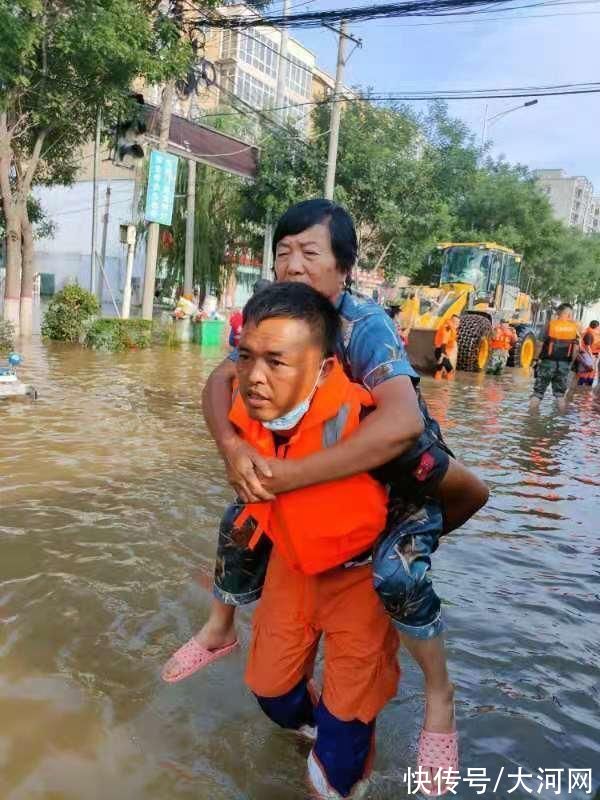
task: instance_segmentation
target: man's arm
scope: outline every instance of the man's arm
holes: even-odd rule
[[[375,410],[364,419],[352,435],[333,446],[299,460],[279,461],[271,459],[272,477],[261,479],[264,487],[275,494],[347,477],[379,467],[410,449],[424,429],[423,417],[418,404],[417,396],[410,377],[399,375],[383,382],[374,387],[371,392],[376,404]]]
[[[258,502],[271,500],[275,497],[262,485],[257,475],[257,470],[266,477],[271,477],[271,472],[267,460],[241,439],[228,418],[231,405],[235,365],[228,357],[210,374],[202,393],[202,405],[205,421],[225,463],[228,479],[230,483],[244,502]]]

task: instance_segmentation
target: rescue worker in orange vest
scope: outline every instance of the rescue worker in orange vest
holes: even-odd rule
[[[263,711],[278,725],[298,731],[315,740],[308,761],[309,779],[317,796],[330,798],[355,797],[362,791],[371,765],[375,718],[396,692],[399,674],[396,654],[400,640],[374,588],[370,552],[386,521],[387,495],[382,484],[367,472],[281,494],[269,502],[247,504],[235,523],[241,531],[246,524],[252,527],[251,548],[267,535],[273,544],[261,600],[254,617],[246,680]],[[362,408],[373,405],[369,391],[350,381],[334,356],[339,328],[338,313],[327,298],[306,285],[282,283],[257,296],[246,305],[237,369],[239,385],[229,417],[244,439],[266,457],[299,459],[321,449],[334,437],[336,426],[349,436],[359,425]],[[310,681],[319,639],[325,639],[324,684],[320,698]]]
[[[566,394],[569,384],[571,366],[577,355],[579,338],[579,333],[577,325],[573,318],[573,307],[568,303],[562,303],[557,310],[557,317],[548,324],[539,358],[534,368],[535,381],[529,408],[537,410],[549,385],[552,384],[552,390],[561,411],[566,409]]]
[[[588,334],[592,336],[592,342],[591,349],[592,353],[596,356],[600,356],[600,322],[597,320],[592,320],[582,335],[583,336],[588,335]]]
[[[592,350],[594,339],[592,333],[585,332],[582,336],[577,357],[573,365],[573,370],[576,376],[578,386],[583,386],[592,387],[596,374],[596,359]]]
[[[465,469],[436,443],[419,457],[414,472],[394,460],[374,471],[283,493],[269,502],[237,505],[235,544],[220,556],[225,563],[246,536],[251,548],[260,547],[267,535],[274,545],[256,618],[247,678],[264,711],[282,727],[318,726],[317,742],[309,760],[309,775],[319,797],[353,797],[367,774],[375,715],[394,692],[396,669],[395,640],[387,624],[391,617],[402,631],[409,605],[415,613],[410,622],[435,637],[441,628],[440,603],[429,578],[430,554],[437,549],[440,529],[449,530],[464,519],[446,519],[437,502],[465,519],[473,513],[470,502],[459,511],[467,486]],[[267,458],[301,459],[351,435],[374,404],[370,393],[347,378],[339,362],[332,359],[340,321],[329,301],[310,287],[298,283],[278,284],[247,304],[237,367],[239,386],[229,418],[246,441]],[[458,740],[456,734],[422,729],[418,753],[423,785],[431,796],[443,793],[444,770],[458,770]],[[306,678],[310,676],[320,636],[326,639],[323,698],[313,710]],[[405,496],[421,508],[406,509]],[[383,624],[380,609],[390,614]],[[351,605],[353,612],[349,621],[346,611]]]
[[[436,333],[434,341],[436,366],[434,377],[437,381],[443,379],[450,380],[454,379],[457,356],[457,333],[460,321],[459,315],[453,315],[450,319],[441,326]]]
[[[592,336],[592,342],[590,348],[592,354],[595,360],[595,372],[598,373],[598,366],[600,359],[600,322],[597,320],[592,320],[589,324],[582,337],[588,336]]]
[[[518,339],[516,331],[509,323],[507,319],[502,319],[500,323],[494,327],[492,339],[490,343],[491,354],[489,363],[487,369],[487,373],[498,375],[502,373],[507,363],[510,350],[516,343]]]

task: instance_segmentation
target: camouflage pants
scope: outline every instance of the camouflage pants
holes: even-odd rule
[[[542,399],[549,385],[552,384],[552,389],[554,397],[561,398],[565,395],[568,388],[571,368],[570,362],[564,361],[556,361],[544,359],[539,361],[535,368],[535,378],[533,392],[534,396]]]
[[[490,360],[487,367],[487,373],[492,374],[501,374],[506,366],[508,359],[509,351],[501,349],[493,349],[491,352]]]

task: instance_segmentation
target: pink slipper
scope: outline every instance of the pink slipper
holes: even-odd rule
[[[423,729],[420,736],[418,758],[418,767],[419,775],[429,774],[429,780],[421,782],[420,790],[428,797],[439,797],[444,795],[451,789],[448,785],[453,779],[458,779],[459,758],[458,751],[458,732],[442,733],[430,732]],[[429,791],[424,788],[423,783],[430,785]]]
[[[166,664],[162,671],[161,676],[164,681],[170,683],[176,683],[190,676],[199,670],[222,658],[232,652],[239,645],[237,638],[233,643],[214,650],[209,650],[201,646],[193,636],[189,641],[176,651]],[[173,666],[177,666],[179,670],[174,677],[167,677],[166,673]]]

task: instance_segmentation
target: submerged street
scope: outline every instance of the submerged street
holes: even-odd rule
[[[222,354],[187,346],[109,355],[62,345],[35,342],[25,350],[21,379],[36,386],[40,400],[0,404],[0,741],[0,796],[5,800],[183,800],[293,800],[307,797],[304,779],[307,746],[269,723],[243,685],[244,647],[232,657],[176,686],[166,686],[158,677],[163,662],[207,617],[218,520],[232,493],[199,411],[199,389]],[[519,767],[534,776],[527,784],[538,797],[556,797],[534,778],[540,768],[586,769],[595,769],[594,786],[600,775],[598,654],[600,650],[600,546],[597,521],[600,491],[600,395],[579,391],[565,417],[557,416],[549,396],[534,418],[526,411],[532,378],[523,372],[509,369],[501,378],[459,372],[455,383],[423,381],[424,395],[457,455],[488,482],[492,494],[488,506],[468,525],[445,540],[434,557],[434,579],[445,602],[451,674],[456,684],[463,777],[469,768],[486,768],[491,790],[503,770],[496,797],[527,797],[522,787],[510,794]],[[403,775],[413,765],[422,712],[421,675],[405,652],[400,693],[379,718],[375,781],[369,797],[390,800],[406,796]],[[248,642],[250,613],[240,614],[242,645]],[[455,796],[475,797],[475,791],[463,783]],[[590,796],[573,789],[571,797]]]

